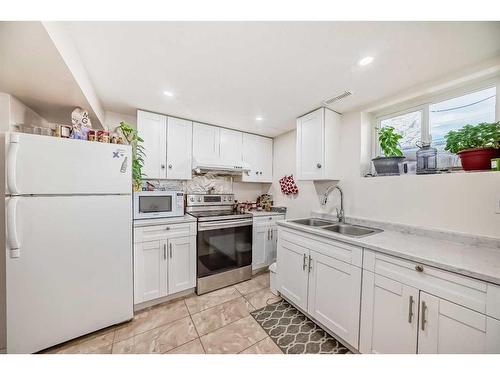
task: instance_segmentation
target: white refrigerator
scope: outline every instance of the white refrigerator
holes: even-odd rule
[[[131,149],[129,145],[109,144],[18,133],[6,133],[5,138],[5,260],[5,320],[7,353],[32,353],[120,322],[133,319],[132,217],[131,182]]]

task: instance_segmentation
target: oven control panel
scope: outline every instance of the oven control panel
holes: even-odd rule
[[[218,205],[216,206],[225,205],[230,205],[234,204],[234,194],[186,194],[186,206],[205,206]]]

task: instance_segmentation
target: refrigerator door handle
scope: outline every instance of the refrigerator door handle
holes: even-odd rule
[[[17,233],[16,223],[17,219],[17,206],[19,198],[13,197],[9,199],[7,207],[7,232],[8,244],[10,251],[10,258],[20,258],[20,245]]]
[[[18,194],[19,190],[17,186],[16,170],[17,160],[17,156],[19,147],[19,143],[9,143],[9,149],[7,157],[7,185],[9,190],[11,194]]]

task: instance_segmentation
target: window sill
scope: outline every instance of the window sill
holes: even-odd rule
[[[473,171],[457,170],[452,171],[442,172],[431,174],[421,174],[411,173],[396,175],[366,175],[362,178],[383,178],[406,177],[415,176],[420,177],[436,176],[453,175],[462,175],[471,174],[476,175],[480,174],[499,173],[500,177],[500,171],[492,170],[481,170]]]

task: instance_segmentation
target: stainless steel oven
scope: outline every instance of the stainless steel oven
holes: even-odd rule
[[[134,220],[141,219],[163,218],[179,216],[183,216],[185,207],[184,200],[184,193],[181,191],[143,191],[134,193]]]
[[[252,235],[253,219],[251,214],[245,214],[235,213],[232,208],[233,197],[229,195],[213,195],[199,196],[187,195],[187,212],[198,219],[197,228],[197,293],[201,294],[246,280],[251,279],[252,245]],[[201,204],[206,200],[206,205]],[[220,203],[215,206],[215,202]]]

